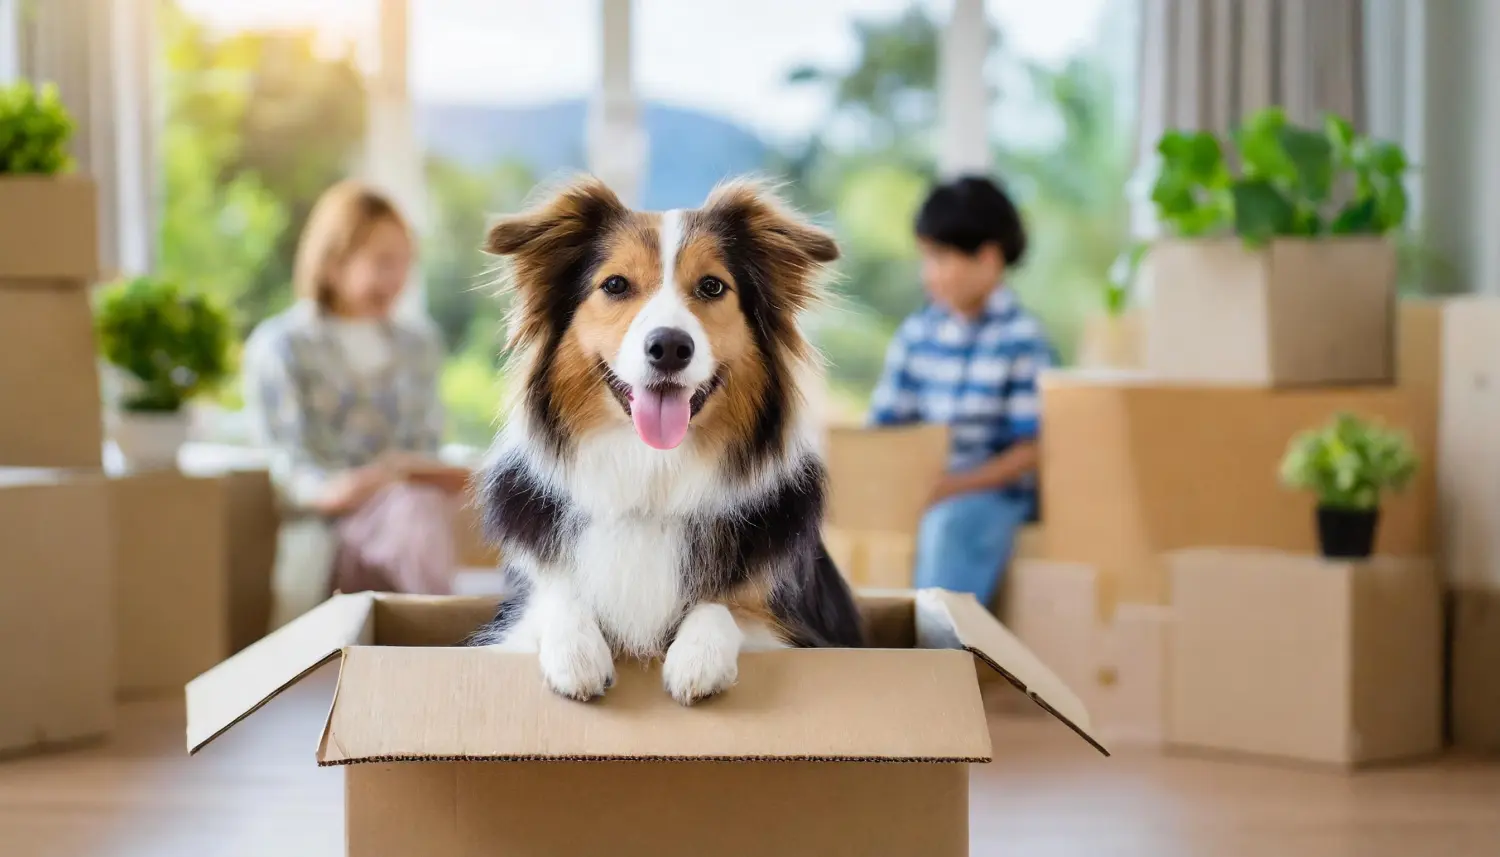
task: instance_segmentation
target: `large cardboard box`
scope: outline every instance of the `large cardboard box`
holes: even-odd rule
[[[91,309],[85,282],[64,280],[19,280],[0,277],[0,404],[0,466],[59,468],[100,468],[103,437],[102,412]]]
[[[1464,749],[1489,753],[1500,752],[1500,589],[1477,589],[1459,588],[1451,594],[1449,653],[1449,728],[1454,744]]]
[[[935,591],[869,597],[861,604],[878,648],[788,650],[741,654],[738,685],[719,697],[685,709],[662,691],[659,666],[622,669],[607,696],[586,705],[559,698],[544,687],[534,656],[451,647],[496,608],[494,599],[340,595],[194,681],[188,688],[188,748],[196,751],[323,662],[340,662],[338,689],[317,751],[318,764],[346,766],[348,854],[354,857],[443,857],[484,853],[543,855],[817,855],[968,855],[968,764],[991,761],[991,744],[976,680],[976,669],[999,670],[1087,740],[1088,717],[1077,697],[970,597]]]
[[[55,471],[0,469],[0,756],[74,743],[106,735],[113,725],[114,676],[114,611],[108,494],[103,477]]]
[[[110,481],[116,576],[118,684],[121,695],[132,696],[177,692],[190,680],[230,654],[230,584],[227,527],[228,485],[224,479],[189,477],[172,470],[119,477]]]
[[[1380,558],[1365,563],[1331,562],[1308,555],[1242,550],[1195,550],[1171,556],[1174,624],[1171,651],[1169,736],[1173,746],[1254,754],[1316,763],[1352,765],[1422,758],[1441,751],[1443,731],[1442,673],[1443,647],[1441,583],[1429,560]]]
[[[1239,546],[1312,552],[1316,545],[1313,496],[1286,491],[1278,482],[1278,465],[1293,434],[1324,423],[1339,411],[1351,411],[1409,432],[1424,465],[1405,493],[1389,497],[1383,505],[1377,546],[1381,554],[1430,556],[1435,545],[1434,446],[1430,416],[1412,393],[1392,388],[1285,390],[1233,385],[1201,386],[1155,381],[1140,375],[1053,372],[1042,380],[1042,497],[1048,558],[1089,564],[1098,570],[1101,607],[1106,617],[1117,602],[1166,604],[1169,600],[1160,554],[1185,547]]]
[[[1248,249],[1240,239],[1170,240],[1155,243],[1143,263],[1151,294],[1146,314],[1145,367],[1155,375],[1180,380],[1261,384],[1277,386],[1388,383],[1394,378],[1396,253],[1384,238],[1276,239],[1261,249]]]

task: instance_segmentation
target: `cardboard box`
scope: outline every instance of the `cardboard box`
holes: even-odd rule
[[[1500,477],[1500,446],[1495,443],[1496,430],[1500,423],[1500,300],[1489,298],[1464,298],[1446,301],[1443,322],[1443,367],[1439,438],[1439,494],[1442,519],[1442,558],[1449,585],[1466,589],[1500,589]]]
[[[824,523],[847,532],[876,532],[915,535],[936,485],[946,471],[950,447],[949,428],[938,425],[921,425],[909,427],[882,429],[835,427],[829,430],[826,458],[829,476],[829,491]]]
[[[97,195],[94,183],[85,176],[66,175],[62,176],[0,176],[0,280],[44,280],[89,283],[99,276],[99,256]]]
[[[1328,562],[1316,557],[1266,551],[1202,550],[1179,552],[1171,556],[1174,621],[1171,651],[1169,735],[1174,747],[1239,752],[1317,763],[1352,765],[1422,758],[1440,752],[1442,745],[1442,606],[1440,581],[1431,561],[1379,558],[1367,563]]]
[[[1263,249],[1248,250],[1238,238],[1158,241],[1143,260],[1143,275],[1149,279],[1151,298],[1146,313],[1145,367],[1157,376],[1186,381],[1245,383],[1276,386],[1390,383],[1394,377],[1396,253],[1392,244],[1382,238],[1275,239]]]
[[[118,688],[124,696],[177,692],[188,681],[229,656],[230,618],[226,483],[222,479],[189,477],[171,470],[120,477],[110,481],[116,572]]]
[[[1097,571],[1085,564],[1029,559],[1020,559],[1012,569],[1002,620],[1040,660],[1051,665],[1062,680],[1077,691],[1094,718],[1094,733],[1110,744],[1157,748],[1164,744],[1166,729],[1166,671],[1170,633],[1171,610],[1164,606],[1121,604],[1108,622],[1100,619],[1097,610]],[[1019,710],[1012,704],[1004,709],[1010,714]]]
[[[620,669],[616,684],[603,699],[584,705],[557,697],[543,686],[534,656],[449,647],[494,611],[494,599],[424,598],[362,594],[338,596],[198,679],[188,686],[188,747],[193,753],[323,662],[341,663],[338,689],[316,754],[320,765],[346,765],[348,854],[357,857],[507,853],[538,855],[764,855],[968,855],[968,763],[989,762],[992,748],[976,680],[976,669],[999,669],[1087,740],[1088,717],[1079,699],[970,597],[931,591],[864,598],[862,605],[877,648],[773,651],[740,655],[738,684],[724,695],[688,709],[678,705],[661,689],[659,666]]]
[[[114,609],[107,488],[102,477],[53,471],[0,469],[0,756],[67,745],[104,736],[113,726],[114,676]]]
[[[1466,750],[1491,753],[1500,752],[1500,589],[1457,589],[1450,595],[1450,626],[1449,719],[1451,736],[1454,744]]]
[[[0,279],[0,409],[0,466],[58,468],[101,468],[103,435],[102,412],[91,307],[84,281]]]
[[[1141,311],[1128,310],[1117,316],[1103,315],[1091,316],[1085,320],[1080,336],[1075,363],[1078,368],[1093,369],[1137,370],[1144,367],[1144,344],[1145,332]]]
[[[1312,552],[1316,545],[1313,496],[1286,491],[1278,482],[1278,465],[1290,440],[1296,432],[1324,423],[1339,411],[1350,411],[1410,432],[1421,462],[1434,460],[1433,430],[1417,398],[1394,388],[1286,390],[1239,386],[1198,386],[1151,381],[1138,375],[1054,372],[1042,379],[1042,497],[1048,558],[1089,564],[1098,570],[1101,609],[1107,618],[1116,602],[1168,604],[1166,580],[1161,567],[1161,552],[1193,547],[1238,546]],[[1435,543],[1434,472],[1427,465],[1404,494],[1390,496],[1383,505],[1377,544],[1380,554],[1431,556]]]
[[[229,652],[237,652],[263,637],[268,632],[271,609],[271,582],[275,561],[280,520],[268,472],[264,470],[238,470],[225,473],[220,479],[224,497],[226,562],[228,578],[228,614]]]

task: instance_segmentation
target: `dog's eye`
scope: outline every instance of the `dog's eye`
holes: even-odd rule
[[[612,275],[604,280],[600,288],[607,294],[613,296],[619,296],[625,294],[629,289],[629,283],[624,277],[617,275]]]
[[[698,284],[696,290],[699,297],[710,300],[716,299],[723,296],[728,287],[720,279],[710,276],[706,276],[701,279]]]

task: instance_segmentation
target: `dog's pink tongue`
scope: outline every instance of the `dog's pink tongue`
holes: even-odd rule
[[[635,429],[643,441],[655,449],[666,450],[677,447],[686,436],[691,415],[689,391],[684,390],[663,395],[658,392],[644,389],[633,391],[631,410]]]

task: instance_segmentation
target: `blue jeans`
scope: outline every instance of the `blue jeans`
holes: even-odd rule
[[[917,588],[933,587],[974,594],[981,604],[988,606],[993,599],[1002,575],[1010,560],[1016,533],[1035,513],[1035,499],[991,491],[957,496],[941,501],[926,512],[918,533],[914,582]]]

